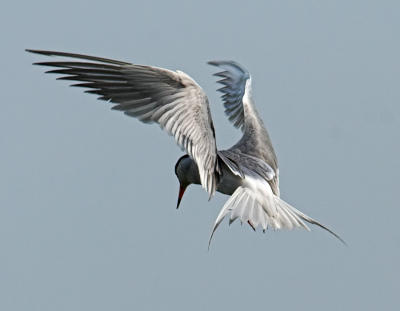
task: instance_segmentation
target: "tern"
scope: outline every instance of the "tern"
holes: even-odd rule
[[[187,153],[176,161],[175,172],[180,184],[177,204],[178,208],[186,188],[192,184],[199,184],[209,193],[209,200],[217,191],[230,196],[218,215],[213,226],[209,240],[209,245],[216,229],[225,217],[229,214],[229,225],[237,219],[255,229],[260,226],[264,232],[269,228],[276,230],[281,229],[303,228],[310,231],[306,223],[316,225],[326,230],[345,244],[342,238],[324,225],[293,207],[280,198],[278,161],[268,133],[257,111],[252,98],[252,79],[248,71],[235,61],[211,61],[207,63],[223,70],[213,74],[220,78],[222,97],[226,115],[236,128],[240,128],[243,134],[240,140],[228,150],[217,150],[215,132],[209,106],[208,98],[202,88],[187,73],[152,66],[140,65],[109,59],[73,53],[28,49],[28,52],[49,56],[61,57],[69,60],[38,62],[33,64],[54,67],[45,73],[61,74],[60,80],[78,81],[71,86],[86,88],[86,93],[97,94],[99,99],[115,104],[112,109],[120,111],[145,123],[157,123],[168,133],[174,137],[178,145]]]

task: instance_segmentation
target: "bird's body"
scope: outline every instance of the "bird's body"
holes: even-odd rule
[[[99,99],[105,100],[116,104],[113,109],[122,111],[129,116],[133,116],[146,123],[157,123],[170,134],[174,136],[179,146],[188,152],[178,160],[175,166],[175,171],[180,183],[178,206],[187,186],[191,184],[201,184],[211,197],[217,191],[230,196],[216,219],[210,239],[218,226],[226,215],[230,214],[230,223],[237,219],[250,225],[254,230],[260,225],[264,231],[269,227],[275,229],[302,227],[309,230],[305,222],[315,224],[327,230],[343,242],[341,238],[323,225],[289,205],[280,198],[278,162],[268,133],[253,103],[251,91],[251,78],[249,73],[240,65],[232,61],[214,61],[208,63],[224,70],[215,74],[223,79],[217,81],[223,85],[221,89],[226,114],[235,127],[241,128],[244,136],[229,150],[218,150],[207,97],[202,89],[191,77],[180,71],[176,72],[161,68],[133,64],[85,55],[49,51],[27,50],[31,52],[49,56],[56,56],[86,60],[76,61],[41,62],[36,64],[58,68],[47,72],[65,75],[58,79],[80,81],[73,86],[89,88],[86,92],[100,95]]]

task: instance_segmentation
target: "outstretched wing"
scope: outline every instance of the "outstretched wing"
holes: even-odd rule
[[[214,75],[222,78],[217,82],[224,86],[217,90],[223,93],[222,98],[226,113],[230,121],[233,122],[234,126],[238,128],[243,128],[245,117],[243,102],[243,97],[245,94],[246,81],[251,79],[249,72],[237,63],[233,61],[209,61],[208,64],[222,68],[224,71],[216,73]]]
[[[189,76],[183,72],[148,66],[137,65],[119,61],[84,55],[50,51],[32,50],[26,51],[49,56],[57,56],[75,59],[71,61],[54,61],[34,63],[37,65],[48,66],[57,68],[46,72],[61,74],[60,80],[80,81],[72,86],[88,88],[87,93],[100,95],[99,99],[117,104],[111,109],[123,111],[126,115],[134,117],[146,123],[157,123],[170,134],[174,136],[179,146],[185,149],[198,165],[202,185],[211,196],[216,192],[216,174],[219,170],[217,162],[217,153],[214,128],[206,95],[199,85]],[[85,61],[77,61],[76,59],[82,59]]]
[[[217,90],[223,93],[222,97],[226,115],[235,127],[241,128],[244,133],[242,138],[236,145],[231,148],[232,150],[236,149],[244,153],[254,156],[263,160],[269,164],[275,171],[278,176],[278,170],[277,159],[271,141],[262,121],[254,105],[252,97],[252,90],[251,77],[249,73],[244,67],[233,61],[210,61],[209,64],[223,69],[223,71],[213,74],[222,78],[217,82],[224,86]]]

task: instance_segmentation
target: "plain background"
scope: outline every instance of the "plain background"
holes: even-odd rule
[[[255,310],[398,310],[400,246],[399,213],[400,63],[400,5],[398,1],[171,1],[116,1],[2,1],[0,13],[1,40],[0,187],[0,310]],[[226,119],[211,68],[205,62],[214,59],[233,59],[247,67],[253,76],[255,103],[270,132],[280,163],[282,197],[299,209],[326,224],[343,236],[350,246],[345,247],[327,233],[313,226],[312,231],[254,233],[248,226],[222,224],[216,233],[211,250],[207,252],[207,243],[212,224],[227,197],[219,194],[208,203],[206,193],[198,186],[191,187],[183,199],[180,211],[175,209],[178,185],[174,172],[174,163],[182,153],[168,136],[156,126],[148,126],[117,112],[109,111],[110,105],[43,73],[43,69],[30,63],[49,59],[24,52],[25,48],[50,49],[90,54],[186,71],[203,87],[209,96],[219,148],[229,148],[241,135]]]

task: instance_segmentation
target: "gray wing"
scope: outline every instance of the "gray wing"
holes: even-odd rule
[[[217,82],[224,86],[217,90],[223,93],[222,97],[225,110],[229,120],[232,122],[235,127],[243,129],[245,117],[243,103],[243,97],[245,94],[246,81],[251,79],[249,72],[237,63],[233,61],[211,61],[207,63],[221,68],[225,71],[215,73],[214,75],[222,78]]]
[[[191,77],[180,71],[176,72],[161,68],[133,64],[107,59],[90,56],[60,52],[32,50],[26,51],[49,56],[58,56],[86,60],[82,61],[55,61],[35,63],[37,65],[54,67],[58,68],[46,72],[64,75],[57,79],[77,81],[82,82],[72,86],[88,88],[87,93],[100,95],[99,99],[117,104],[111,109],[123,111],[126,115],[134,117],[146,123],[157,123],[170,134],[174,136],[179,146],[185,149],[198,165],[202,185],[208,192],[210,196],[214,194],[216,189],[216,174],[219,170],[217,162],[217,154],[215,134],[207,98],[203,90]]]
[[[267,163],[261,159],[247,154],[245,154],[236,149],[237,150],[222,150],[218,151],[218,155],[234,174],[241,177],[241,178],[245,178],[244,171],[249,170],[254,173],[268,182],[274,194],[279,197],[280,193],[279,188],[279,176],[271,166]]]
[[[235,127],[239,127],[244,132],[241,140],[232,148],[261,159],[267,162],[278,174],[277,167],[278,169],[277,159],[271,141],[263,123],[254,105],[252,97],[252,92],[251,77],[249,73],[244,67],[233,61],[210,61],[209,64],[223,69],[223,71],[213,74],[222,78],[217,82],[224,86],[218,90],[223,93],[222,97],[226,114]]]

